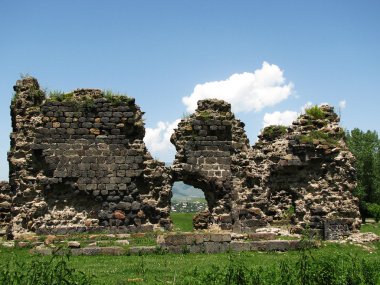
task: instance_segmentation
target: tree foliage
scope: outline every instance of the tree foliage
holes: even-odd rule
[[[350,150],[356,158],[355,166],[357,173],[358,184],[354,194],[360,199],[360,210],[363,220],[367,217],[377,215],[373,211],[378,207],[371,205],[374,204],[380,205],[380,150],[379,152],[380,142],[376,131],[370,131],[364,132],[356,128],[347,134],[347,143]]]

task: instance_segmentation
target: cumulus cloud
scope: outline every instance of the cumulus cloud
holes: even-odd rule
[[[301,113],[305,113],[305,110],[313,106],[313,103],[309,101],[310,102],[308,102],[301,107]]]
[[[152,154],[156,157],[160,158],[160,160],[167,162],[171,161],[173,158],[175,150],[174,146],[170,142],[170,138],[174,130],[177,126],[180,121],[180,118],[172,122],[164,122],[162,121],[158,122],[155,128],[146,128],[146,133],[144,139],[145,144],[146,143],[147,147]]]
[[[252,73],[246,72],[238,74],[234,74],[225,80],[219,81],[208,82],[196,85],[191,96],[181,98],[188,112],[194,112],[197,106],[197,101],[202,99],[213,98],[222,99],[231,103],[232,109],[235,113],[242,112],[259,111],[266,107],[273,106],[288,98],[291,94],[294,87],[291,82],[287,82],[281,69],[276,65],[263,62],[262,67],[256,70]]]
[[[298,114],[297,112],[286,110],[288,111],[281,112],[277,111],[272,113],[267,113],[264,115],[263,122],[263,127],[265,127],[271,125],[283,125],[287,126],[292,124],[293,121],[297,118]]]
[[[338,105],[341,110],[342,110],[346,108],[346,102],[347,101],[344,100],[340,101]]]

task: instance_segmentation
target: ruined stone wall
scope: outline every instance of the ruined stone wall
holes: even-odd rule
[[[7,229],[9,224],[11,220],[11,202],[12,195],[11,193],[9,184],[6,182],[2,181],[1,183],[0,181],[0,237],[3,236],[7,235]]]
[[[17,82],[15,87],[16,95],[11,107],[13,132],[9,155],[10,173],[10,184],[15,194],[12,229],[15,233],[27,231],[48,232],[81,231],[85,229],[114,226],[121,228],[134,229],[151,228],[155,225],[170,227],[169,202],[171,193],[170,174],[163,164],[152,159],[143,142],[145,131],[140,109],[132,98],[102,94],[101,90],[87,89],[80,89],[68,94],[46,100],[35,79],[27,78]]]
[[[203,189],[210,210],[195,217],[195,225],[200,228],[215,227],[237,231],[249,231],[261,226],[285,223],[294,225],[293,231],[300,231],[308,226],[322,235],[325,221],[340,220],[351,231],[357,228],[360,224],[357,198],[352,197],[352,191],[356,185],[353,157],[344,142],[344,131],[339,126],[339,119],[330,106],[319,107],[319,118],[304,114],[288,128],[280,126],[272,126],[264,129],[257,143],[251,147],[244,131],[244,124],[237,120],[231,112],[229,103],[218,100],[204,100],[198,102],[198,108],[194,114],[180,122],[171,140],[176,147],[177,153],[173,168],[173,178]]]
[[[11,105],[12,126],[11,147],[8,156],[10,169],[9,184],[0,184],[0,226],[13,236],[30,232],[45,233],[65,233],[106,229],[133,231],[151,230],[156,227],[170,228],[171,187],[174,181],[182,181],[203,190],[208,204],[208,210],[197,215],[194,220],[197,229],[220,229],[238,232],[248,232],[263,226],[279,224],[291,224],[294,233],[309,228],[318,233],[330,236],[343,235],[358,228],[360,223],[357,199],[352,196],[352,191],[356,185],[355,170],[352,165],[354,160],[344,141],[344,131],[339,125],[339,119],[330,106],[321,106],[316,115],[306,114],[301,116],[289,127],[271,126],[264,129],[257,143],[251,146],[244,130],[244,123],[235,118],[229,103],[215,99],[199,101],[197,110],[179,123],[170,139],[177,151],[174,163],[171,168],[152,158],[143,141],[145,130],[141,111],[133,98],[106,93],[96,89],[79,89],[69,93],[46,98],[36,79],[29,77],[17,81],[14,89],[16,93]]]

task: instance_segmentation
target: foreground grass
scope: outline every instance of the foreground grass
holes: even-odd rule
[[[341,244],[324,242],[319,249],[307,249],[303,251],[277,252],[256,252],[213,254],[160,254],[136,256],[70,256],[68,260],[59,257],[39,256],[31,255],[27,249],[12,249],[0,248],[0,284],[114,284],[118,285],[127,284],[273,284],[380,284],[380,242],[373,244],[369,247],[365,248],[348,244]],[[188,231],[191,220],[192,214],[173,214],[175,226],[183,231]],[[18,283],[2,283],[1,276],[5,273],[10,273],[19,278],[27,276],[35,276],[40,282],[27,283],[24,279]],[[130,237],[132,245],[151,245],[154,241],[154,236],[145,235],[141,237]],[[370,231],[380,233],[380,224],[365,224],[362,228],[363,233]],[[68,282],[62,283],[52,281],[63,276]]]
[[[94,276],[92,284],[132,284],[137,282],[141,284],[203,284],[199,282],[210,284],[259,284],[261,283],[232,282],[225,278],[248,278],[248,273],[260,272],[265,275],[266,281],[275,278],[280,278],[278,274],[288,274],[293,276],[292,283],[282,283],[283,284],[296,284],[293,278],[298,278],[295,270],[300,268],[302,259],[311,261],[302,265],[312,274],[317,274],[318,267],[326,263],[324,268],[330,268],[330,270],[346,270],[346,266],[354,265],[365,260],[366,264],[371,264],[380,268],[380,256],[378,248],[371,253],[353,245],[326,244],[319,249],[307,250],[307,254],[296,251],[284,253],[270,252],[266,253],[250,252],[238,254],[172,254],[137,256],[71,256],[68,263],[70,267],[83,272],[88,276]],[[16,262],[31,262],[37,258],[29,254],[27,250],[21,249],[8,249],[0,248],[0,268],[4,268],[8,264]],[[37,257],[40,262],[49,261],[52,257],[42,257]],[[355,284],[378,284],[376,283],[351,283]],[[355,262],[350,262],[349,258],[354,258]],[[348,284],[346,283],[325,283],[329,284]],[[368,272],[373,272],[373,269],[367,268]],[[323,284],[310,282],[305,284]],[[331,271],[323,274],[332,275]],[[269,284],[263,280],[261,284]],[[282,282],[277,280],[277,285]],[[230,277],[230,273],[236,274]]]
[[[361,232],[372,232],[380,236],[380,223],[365,223],[367,224],[362,224],[361,228]]]

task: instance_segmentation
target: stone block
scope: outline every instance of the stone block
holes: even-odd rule
[[[126,250],[124,248],[116,246],[112,246],[110,247],[88,247],[77,249],[71,249],[71,254],[75,256],[80,255],[85,255],[89,256],[94,255],[122,255],[126,254]]]
[[[133,246],[135,247],[130,247],[128,251],[129,254],[134,255],[149,254],[153,254],[157,252],[158,250],[159,249],[155,246]]]
[[[251,249],[251,244],[249,242],[239,241],[232,241],[229,246],[231,251],[239,252],[246,251],[250,251]]]
[[[205,242],[204,245],[204,252],[207,253],[219,253],[221,249],[221,243],[217,242]]]
[[[186,245],[187,237],[187,235],[183,234],[171,234],[163,237],[164,241],[164,245],[165,244],[169,246],[174,245]]]
[[[194,245],[189,245],[188,248],[188,252],[191,253],[204,253],[205,249],[203,244],[192,244]]]
[[[260,232],[258,233],[252,233],[248,234],[248,238],[252,240],[269,240],[274,239],[278,236],[277,235],[276,233],[266,232]]]

